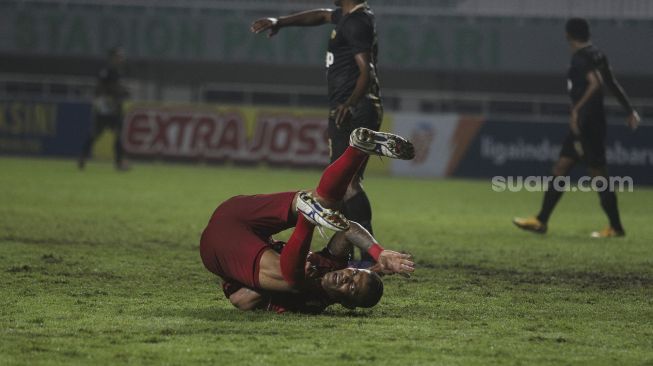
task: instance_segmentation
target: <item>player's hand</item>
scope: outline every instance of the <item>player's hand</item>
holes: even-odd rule
[[[262,18],[253,22],[250,28],[251,32],[258,34],[267,30],[269,30],[268,37],[269,39],[278,33],[280,29],[277,18]]]
[[[634,111],[628,116],[627,120],[627,124],[629,128],[633,131],[637,129],[641,121],[641,119],[639,115],[636,111]]]
[[[351,111],[351,106],[345,103],[337,107],[335,111],[335,123],[337,128],[340,129],[344,126],[349,125],[352,114]]]
[[[410,254],[401,253],[390,250],[383,250],[380,254],[377,263],[380,266],[377,271],[386,274],[393,274],[397,273],[410,278],[410,273],[414,272],[414,263]]]
[[[570,128],[572,132],[575,136],[579,136],[580,134],[580,130],[578,120],[578,111],[574,108],[572,108],[570,118]]]

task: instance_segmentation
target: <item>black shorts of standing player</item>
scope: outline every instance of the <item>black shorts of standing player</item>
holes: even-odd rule
[[[349,138],[353,130],[357,128],[362,127],[378,131],[381,125],[383,118],[383,109],[380,101],[370,98],[363,98],[356,106],[351,108],[351,117],[348,123],[338,128],[335,123],[336,115],[336,108],[331,109],[329,113],[328,130],[330,157],[331,164],[342,155],[349,145]],[[361,179],[367,163],[366,161],[359,171],[359,176]]]
[[[579,120],[581,135],[575,136],[570,130],[564,141],[561,149],[560,156],[569,158],[575,161],[579,161],[584,163],[590,168],[603,168],[607,165],[605,144],[606,138],[606,124],[603,116],[592,117],[585,117]]]

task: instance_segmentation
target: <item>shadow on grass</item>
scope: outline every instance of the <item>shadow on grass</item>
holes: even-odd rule
[[[242,321],[255,322],[268,322],[270,318],[285,317],[301,318],[318,316],[332,318],[373,318],[374,316],[371,310],[364,309],[352,310],[345,309],[338,305],[333,305],[327,309],[324,313],[317,315],[294,313],[290,313],[278,314],[274,312],[262,310],[248,311],[242,311],[235,308],[209,305],[201,308],[169,309],[158,309],[151,311],[148,315],[160,317],[178,317],[178,316],[215,322],[228,322],[241,323]]]
[[[437,264],[425,262],[418,263],[418,267],[436,270],[462,272],[470,277],[483,278],[508,282],[514,285],[550,285],[569,286],[577,288],[593,288],[605,290],[641,288],[653,288],[653,274],[632,272],[618,273],[611,273],[599,271],[575,271],[566,269],[549,271],[531,270],[518,270],[507,268],[494,268],[473,264],[451,263]]]

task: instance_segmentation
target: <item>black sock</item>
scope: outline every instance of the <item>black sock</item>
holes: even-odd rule
[[[618,231],[624,231],[621,223],[618,209],[617,200],[616,194],[612,191],[607,190],[605,191],[599,192],[601,206],[609,218],[610,224],[612,228]]]
[[[355,195],[344,203],[344,213],[347,218],[360,224],[373,235],[373,232],[371,222],[372,217],[371,206],[369,199],[364,191],[361,191]],[[368,253],[361,251],[361,260],[366,260],[373,261],[372,257]]]
[[[90,155],[94,140],[93,136],[91,135],[92,136],[88,136],[84,143],[82,147],[81,158],[84,159],[88,159]]]
[[[547,223],[552,212],[558,202],[562,196],[564,192],[564,184],[561,190],[556,190],[552,182],[549,182],[544,197],[541,209],[539,214],[537,215],[537,219],[541,222],[545,224]]]

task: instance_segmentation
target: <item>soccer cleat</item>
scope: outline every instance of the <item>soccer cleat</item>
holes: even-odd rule
[[[375,131],[361,127],[354,130],[350,135],[350,145],[362,151],[372,155],[376,155],[405,160],[411,160],[415,156],[413,144],[407,140],[400,136],[389,133]]]
[[[607,238],[624,237],[626,233],[622,230],[617,230],[611,227],[608,227],[600,231],[596,231],[592,232],[590,236],[593,238]]]
[[[517,226],[518,228],[536,233],[543,234],[547,232],[547,224],[543,223],[534,217],[530,218],[515,218],[512,220],[513,224]]]
[[[349,222],[342,213],[338,212],[338,211],[325,208],[308,192],[304,192],[300,192],[296,203],[297,211],[303,214],[304,217],[319,228],[326,228],[335,231],[341,231],[349,229]]]

